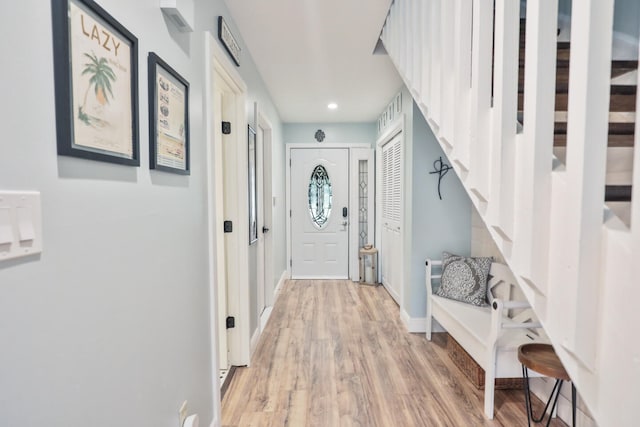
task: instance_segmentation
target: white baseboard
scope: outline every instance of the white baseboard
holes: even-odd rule
[[[274,291],[274,304],[279,294],[284,284],[284,283],[288,278],[288,271],[286,270],[284,271],[283,271]]]
[[[265,308],[260,318],[260,328],[261,334],[265,328],[270,317],[274,306],[265,307]]]
[[[269,306],[264,309],[260,317],[258,325],[256,329],[253,333],[250,340],[250,353],[252,356],[254,352],[260,337],[265,328],[268,321],[270,317],[273,307]]]
[[[251,337],[250,344],[250,355],[252,356],[254,352],[259,339],[261,334],[261,329],[259,324],[258,326],[253,333]]]
[[[274,290],[273,301],[273,305],[265,307],[265,308],[260,318],[260,332],[264,331],[264,330],[273,310],[273,307],[278,299],[281,290],[284,284],[285,280],[287,280],[287,271],[285,270],[282,274]]]
[[[261,335],[264,330],[273,310],[273,306],[267,306],[263,311],[260,317],[258,326],[251,336],[250,345],[250,354],[253,355],[258,342]],[[287,271],[284,271],[281,276],[274,290],[274,305],[277,300],[284,282],[287,278]]]
[[[383,282],[381,282],[382,285],[387,292],[400,307],[401,304],[400,299],[400,295],[394,290],[386,284]]]
[[[410,333],[426,333],[426,317],[418,318],[414,318],[410,317],[408,313],[403,309],[401,309],[400,314],[401,319],[407,329]]]
[[[557,417],[564,421],[566,424],[571,425],[572,412],[571,393],[571,389],[570,384],[564,383],[562,387],[562,392],[558,400]],[[546,402],[555,383],[555,379],[549,378],[531,378],[530,385],[531,390],[541,401]],[[597,427],[597,425],[588,413],[586,413],[578,402],[576,414],[576,425],[587,427]]]
[[[403,309],[401,309],[400,314],[401,319],[407,329],[409,333],[426,333],[426,317],[414,318],[410,317],[408,313]],[[432,332],[437,333],[446,332],[446,330],[434,319],[432,322]]]

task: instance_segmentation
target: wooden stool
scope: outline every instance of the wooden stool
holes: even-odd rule
[[[523,377],[525,381],[525,402],[528,419],[528,426],[531,427],[531,419],[535,423],[542,422],[549,406],[553,399],[553,404],[546,426],[548,427],[549,425],[558,400],[563,382],[571,380],[551,345],[547,344],[533,343],[521,345],[518,350],[518,359],[522,366]],[[548,401],[540,417],[536,419],[533,414],[529,384],[528,368],[544,376],[556,378],[556,382]],[[576,389],[572,382],[572,426],[575,427],[576,409]]]

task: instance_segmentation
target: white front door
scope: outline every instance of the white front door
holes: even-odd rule
[[[291,171],[290,175],[291,207],[291,278],[325,278],[348,279],[348,249],[349,224],[348,220],[349,180],[349,148],[332,148],[324,149],[308,148],[291,149]]]

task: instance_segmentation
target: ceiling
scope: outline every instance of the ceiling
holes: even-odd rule
[[[372,54],[392,0],[225,0],[230,12],[280,114],[283,122],[370,122],[375,120],[403,84],[387,55],[376,55]],[[330,110],[326,107],[331,101],[338,104],[338,109]]]

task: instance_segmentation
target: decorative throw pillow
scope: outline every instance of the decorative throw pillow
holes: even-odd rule
[[[483,306],[487,305],[486,299],[487,295],[487,281],[492,261],[492,257],[463,257],[443,252],[443,258],[441,283],[435,294],[439,296],[478,306]]]

